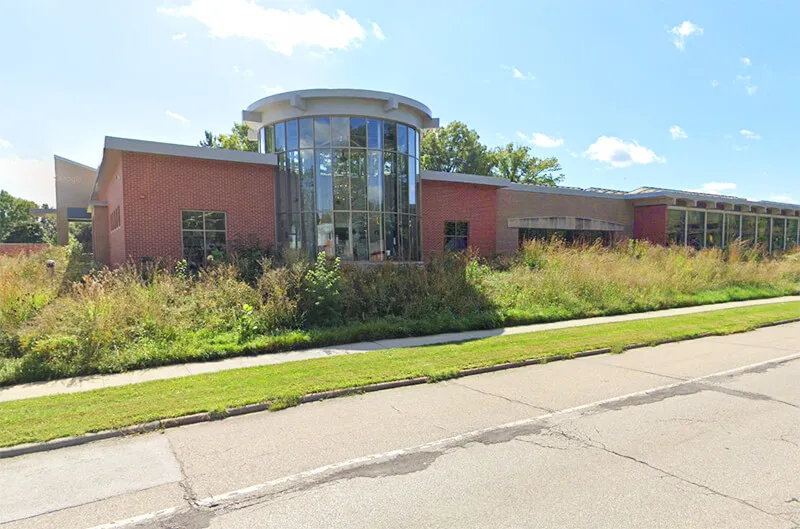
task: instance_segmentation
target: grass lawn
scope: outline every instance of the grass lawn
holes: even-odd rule
[[[0,446],[43,441],[206,411],[216,411],[257,402],[271,402],[275,408],[291,405],[304,395],[322,391],[357,387],[374,383],[426,376],[434,380],[446,379],[465,369],[530,359],[546,360],[551,357],[602,348],[621,350],[627,345],[695,337],[709,333],[721,335],[746,331],[760,325],[800,317],[800,301],[648,320],[606,324],[497,337],[454,344],[398,349],[292,362],[91,391],[0,403]]]

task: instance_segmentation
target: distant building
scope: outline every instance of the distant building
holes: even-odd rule
[[[799,244],[800,205],[750,201],[734,197],[646,187],[629,192],[590,188],[551,187],[517,184],[501,178],[420,170],[420,131],[439,126],[428,107],[400,95],[362,90],[316,90],[283,93],[261,99],[243,111],[243,118],[259,141],[260,153],[244,152],[107,137],[98,170],[56,156],[57,212],[59,243],[66,243],[68,221],[92,221],[95,259],[111,266],[151,259],[200,261],[212,252],[258,241],[261,245],[296,249],[356,261],[420,261],[431,253],[473,247],[484,256],[515,253],[525,238],[561,236],[568,240],[602,240],[609,242],[631,237],[665,244],[720,248],[739,238],[773,251],[782,251]]]

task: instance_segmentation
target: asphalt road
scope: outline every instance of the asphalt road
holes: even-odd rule
[[[311,404],[275,413],[264,413],[0,461],[0,521],[10,528],[89,527],[218,528],[399,527],[800,528],[800,323],[733,336],[712,338],[500,372],[457,380]]]

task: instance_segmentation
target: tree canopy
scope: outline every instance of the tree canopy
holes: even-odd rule
[[[258,152],[258,141],[248,139],[248,132],[249,128],[246,123],[238,123],[234,122],[230,134],[220,134],[215,136],[211,131],[206,130],[204,139],[199,142],[199,146],[232,150]]]
[[[463,122],[454,121],[439,129],[424,130],[421,143],[421,165],[423,169],[447,172],[454,172],[506,178],[514,182],[541,185],[555,186],[565,179],[557,157],[539,158],[532,155],[531,147],[509,143],[504,146],[491,149],[480,142],[480,138],[476,131],[469,129]]]
[[[31,215],[30,210],[38,207],[35,202],[15,197],[6,191],[0,189],[0,242],[17,243],[39,243],[53,241],[55,233],[55,225],[53,219],[45,217],[41,218]]]

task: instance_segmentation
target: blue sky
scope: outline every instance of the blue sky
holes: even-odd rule
[[[31,199],[53,203],[52,158],[54,153],[93,166],[99,163],[105,134],[196,145],[205,130],[227,131],[249,103],[277,91],[319,87],[352,87],[398,92],[427,104],[444,123],[458,118],[477,130],[485,144],[512,142],[530,144],[537,156],[558,156],[570,186],[632,189],[644,185],[718,192],[756,199],[800,202],[800,187],[794,145],[800,113],[797,97],[800,86],[799,35],[800,1],[635,1],[553,0],[511,2],[466,0],[460,2],[345,0],[272,1],[230,0],[7,0],[0,5],[0,47],[4,52],[0,89],[0,188]]]

